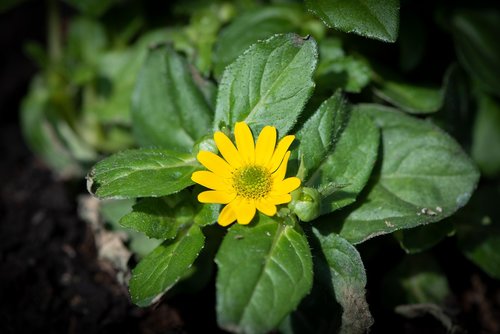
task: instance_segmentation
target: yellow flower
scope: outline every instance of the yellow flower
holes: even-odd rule
[[[268,216],[274,216],[277,211],[276,205],[287,203],[291,201],[290,192],[298,188],[301,182],[297,177],[285,178],[287,166],[290,155],[289,147],[294,139],[293,135],[286,136],[276,145],[276,127],[268,126],[263,128],[255,145],[251,131],[245,122],[238,122],[235,126],[235,135],[236,147],[224,133],[218,131],[214,135],[215,142],[222,157],[210,152],[202,151],[198,152],[197,159],[210,171],[197,171],[192,174],[192,180],[212,190],[202,192],[198,196],[198,200],[203,203],[210,203],[227,204],[220,213],[218,221],[221,226],[226,226],[237,220],[239,224],[248,224],[253,218],[257,210]]]

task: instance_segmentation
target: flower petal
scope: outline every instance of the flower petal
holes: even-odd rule
[[[290,194],[279,194],[271,193],[265,198],[271,203],[276,205],[288,203],[292,200],[290,199],[292,199]]]
[[[232,192],[223,191],[219,191],[215,190],[217,191],[207,191],[201,192],[198,196],[198,201],[202,203],[207,203],[226,204],[230,202],[236,197],[236,193]]]
[[[200,151],[197,156],[198,161],[208,169],[219,176],[224,178],[228,178],[232,177],[232,173],[233,169],[229,164],[220,157],[212,152],[204,151]]]
[[[235,135],[236,144],[241,157],[245,163],[249,164],[253,164],[255,161],[255,149],[253,136],[250,129],[246,123],[242,122],[236,122],[234,133]]]
[[[301,183],[300,179],[296,177],[291,177],[277,183],[273,186],[272,192],[276,194],[286,194],[291,192],[299,187]]]
[[[269,201],[265,199],[260,199],[256,201],[256,208],[261,212],[268,216],[273,216],[276,214],[277,210],[276,206],[272,203]]]
[[[236,148],[229,138],[223,133],[217,130],[214,135],[214,139],[219,151],[224,158],[231,167],[236,168],[240,167],[242,165],[242,161],[241,157]]]
[[[218,218],[218,224],[222,226],[227,226],[232,223],[236,220],[236,213],[234,209],[234,202],[236,201],[232,201],[232,202],[226,205],[221,211]]]
[[[255,215],[256,211],[255,201],[254,200],[250,200],[244,199],[243,198],[235,202],[234,205],[237,207],[236,212],[238,224],[245,225],[249,224]]]
[[[285,155],[284,159],[283,159],[281,164],[277,170],[272,174],[274,184],[281,182],[284,178],[286,174],[287,166],[288,161],[291,154],[289,150]]]
[[[197,171],[192,174],[191,179],[195,182],[201,185],[214,190],[231,191],[232,187],[227,183],[226,183],[222,177],[209,171]]]
[[[276,128],[271,126],[265,126],[262,130],[259,136],[256,144],[255,155],[255,163],[258,165],[267,166],[267,165],[272,157],[276,144]]]
[[[288,135],[281,139],[277,146],[271,159],[267,167],[268,167],[271,172],[274,172],[281,164],[288,149],[295,138],[296,137],[292,135]]]

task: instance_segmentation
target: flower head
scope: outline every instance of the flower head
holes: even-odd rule
[[[293,135],[285,136],[276,146],[276,128],[271,126],[264,126],[255,144],[250,128],[245,122],[237,122],[234,131],[236,147],[225,134],[219,131],[214,134],[214,139],[221,156],[205,151],[200,151],[197,156],[200,163],[206,167],[209,171],[197,171],[192,174],[193,181],[211,189],[198,194],[198,200],[203,203],[212,203],[227,204],[220,213],[218,221],[221,226],[226,226],[237,220],[239,224],[248,224],[253,218],[257,210],[268,216],[274,216],[277,211],[276,205],[287,203],[291,201],[290,192],[298,188],[301,182],[297,177],[285,178],[287,166],[290,155],[289,147],[294,139]]]

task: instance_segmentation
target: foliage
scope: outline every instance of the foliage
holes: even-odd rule
[[[382,235],[393,236],[404,251],[411,254],[388,275],[386,283],[399,289],[386,292],[389,308],[403,304],[442,303],[450,288],[437,263],[424,252],[454,233],[464,255],[491,276],[498,278],[499,215],[495,203],[499,190],[500,162],[499,54],[495,34],[500,28],[500,11],[481,7],[473,9],[440,2],[431,6],[436,15],[430,16],[414,1],[331,1],[307,0],[303,3],[216,2],[175,7],[174,15],[182,24],[159,30],[147,25],[147,17],[118,28],[123,34],[114,32],[100,15],[115,9],[113,1],[78,4],[83,16],[73,18],[64,44],[55,34],[56,48],[47,55],[31,43],[27,50],[40,61],[43,71],[34,81],[23,105],[22,120],[25,136],[31,147],[59,172],[74,175],[93,164],[87,177],[88,191],[100,199],[137,199],[130,212],[124,211],[119,224],[156,240],[155,249],[144,256],[133,270],[129,286],[132,300],[141,307],[155,303],[179,281],[189,281],[215,260],[218,324],[232,332],[263,333],[279,328],[284,333],[331,332],[364,333],[374,322],[365,295],[367,276],[357,245]],[[256,136],[266,124],[276,127],[279,138],[295,133],[288,175],[300,177],[303,185],[292,194],[292,201],[274,216],[257,215],[249,226],[234,225],[223,231],[221,244],[212,234],[221,205],[203,205],[195,200],[202,189],[191,181],[191,173],[203,169],[196,159],[199,150],[217,153],[212,137],[216,130],[231,136],[236,122],[245,121]]]

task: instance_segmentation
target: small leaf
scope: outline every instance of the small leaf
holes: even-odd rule
[[[208,103],[194,81],[191,70],[185,59],[178,54],[169,46],[162,46],[151,50],[139,75],[132,99],[132,117],[134,134],[141,146],[157,146],[184,152],[190,152],[195,142],[208,132],[212,119],[212,111]]]
[[[227,65],[231,63],[250,46],[260,40],[265,39],[274,34],[296,31],[301,22],[303,14],[302,10],[298,7],[294,7],[290,6],[267,6],[246,11],[244,11],[239,15],[226,27],[221,32],[217,40],[213,55],[215,64],[214,72],[216,76],[220,76]]]
[[[478,189],[467,206],[456,215],[455,223],[457,231],[458,245],[466,257],[493,278],[500,279],[500,209],[498,205],[498,200],[500,197],[500,190],[498,186],[486,185]]]
[[[55,127],[49,120],[47,116],[49,110],[51,109],[49,92],[46,87],[45,83],[41,77],[35,77],[32,82],[29,92],[22,101],[20,113],[20,119],[23,136],[31,150],[41,157],[45,163],[46,163],[58,173],[66,176],[81,175],[82,171],[76,160],[57,134]]]
[[[324,38],[319,45],[320,55],[318,69],[316,72],[316,82],[319,89],[331,89],[341,88],[347,92],[358,93],[371,81],[372,71],[367,61],[356,55],[346,55],[342,47],[341,39],[335,38]]]
[[[478,165],[483,174],[490,177],[494,177],[500,174],[500,104],[494,99],[484,94],[480,94],[478,98],[478,110],[473,129],[473,133],[471,155]]]
[[[164,198],[146,198],[138,201],[133,207],[133,211],[121,218],[120,223],[123,227],[132,229],[144,233],[150,238],[163,239],[171,239],[177,236],[178,231],[191,224],[193,220],[194,212],[193,208],[185,200],[179,205],[169,205],[168,201]]]
[[[298,152],[299,159],[303,164],[302,168],[305,168],[305,174],[301,176],[306,178],[308,173],[317,169],[321,164],[330,151],[332,151],[335,145],[346,126],[349,121],[350,113],[350,109],[339,90],[335,95],[323,102],[316,112],[306,121],[296,136],[299,143]]]
[[[316,15],[328,26],[350,33],[355,33],[367,37],[381,40],[387,42],[395,42],[397,38],[399,21],[399,0],[389,0],[385,1],[369,0],[331,0],[327,1],[323,0],[306,0],[305,2],[308,9]]]
[[[87,177],[87,188],[89,192],[100,198],[109,198],[159,197],[175,193],[193,184],[191,180],[191,174],[201,167],[191,155],[157,149],[137,149],[120,152],[101,161],[94,166]]]
[[[384,303],[390,308],[403,304],[431,303],[438,304],[443,304],[450,293],[448,281],[438,264],[429,254],[424,253],[416,255],[406,256],[402,262],[387,275],[382,287],[385,298]]]
[[[321,213],[326,214],[343,207],[354,202],[357,196],[368,181],[377,157],[379,142],[379,131],[369,117],[358,111],[354,110],[345,129],[341,134],[338,142],[334,145],[333,152],[323,155],[324,159],[317,169],[313,170],[305,183],[306,186],[317,188],[322,195],[321,208]],[[308,153],[316,148],[310,147],[308,152],[303,151],[303,156],[300,158],[305,162],[308,158]]]
[[[166,241],[159,246],[151,253],[142,259],[139,263],[132,271],[132,277],[129,284],[130,293],[133,302],[139,306],[147,306],[153,303],[157,300],[175,284],[187,271],[192,265],[203,247],[205,238],[198,226],[194,225],[178,235],[176,239],[170,241]]]
[[[395,232],[395,237],[399,242],[401,247],[409,254],[415,254],[431,248],[448,236],[454,233],[454,229],[453,225],[449,220],[445,220],[438,223],[425,225],[406,230],[403,230]]]
[[[443,92],[440,88],[422,85],[411,84],[400,81],[388,80],[383,80],[374,90],[375,94],[386,101],[410,113],[419,114],[426,114],[435,112],[442,108],[444,96]]]
[[[219,269],[217,277],[217,313],[219,325],[228,330],[247,333],[266,333],[277,327],[286,315],[296,308],[301,299],[309,292],[312,284],[312,260],[307,240],[300,230],[260,214],[258,222],[249,226],[233,225],[225,237],[216,257],[216,262]]]
[[[373,322],[365,297],[366,275],[363,263],[359,254],[355,247],[351,245],[348,241],[333,233],[323,236],[319,230],[313,228],[313,234],[319,244],[330,273],[331,285],[332,283],[336,301],[343,307],[342,322],[340,333],[347,333],[351,334],[360,333],[365,333]]]
[[[498,42],[498,37],[500,33],[500,13],[496,10],[489,10],[477,11],[470,10],[468,11],[457,11],[452,19],[452,30],[458,59],[472,78],[476,79],[484,90],[499,97],[500,75],[500,45]]]
[[[285,135],[293,126],[312,92],[314,85],[312,75],[316,67],[317,59],[317,47],[315,41],[311,38],[303,38],[294,34],[276,35],[267,40],[258,42],[252,46],[232,64],[226,68],[219,87],[214,127],[219,130],[225,126],[232,127],[236,121],[245,121],[256,134],[266,125],[271,125],[276,127],[280,136]]]
[[[382,155],[376,172],[358,204],[337,218],[343,221],[339,234],[355,244],[375,236],[438,221],[449,216],[466,204],[475,188],[479,177],[477,169],[458,144],[444,132],[430,123],[407,116],[395,110],[377,105],[361,105],[357,107],[359,112],[370,115],[382,130]]]

